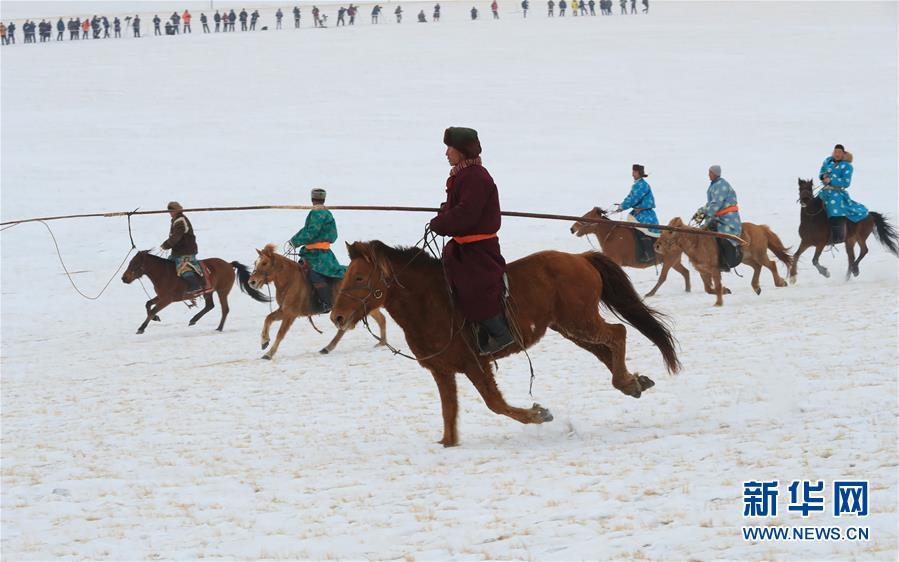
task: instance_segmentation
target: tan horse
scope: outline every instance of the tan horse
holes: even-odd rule
[[[263,250],[257,250],[258,256],[254,269],[249,279],[249,286],[257,289],[271,282],[275,286],[278,309],[266,316],[262,331],[261,346],[264,351],[270,343],[269,329],[274,321],[281,322],[274,344],[261,358],[269,360],[273,358],[286,334],[297,317],[310,317],[320,313],[313,309],[312,301],[312,286],[298,263],[277,253],[273,244],[269,244]],[[375,310],[370,313],[380,328],[379,346],[386,345],[386,320],[379,311]],[[333,350],[345,334],[345,330],[341,329],[320,353],[327,354]],[[340,283],[333,285],[333,300],[338,295]]]
[[[657,252],[654,260],[650,262],[638,262],[636,255],[636,244],[632,229],[611,224],[578,221],[572,226],[570,231],[578,237],[593,234],[597,239],[603,253],[620,266],[644,269],[661,264],[662,268],[655,286],[644,297],[654,296],[662,284],[666,281],[669,270],[673,269],[684,277],[686,293],[691,291],[691,284],[689,271],[681,264],[682,251],[676,251],[663,255]],[[607,212],[599,207],[595,207],[581,218],[590,219],[607,220]]]
[[[491,358],[476,355],[472,332],[448,293],[442,263],[417,248],[392,248],[378,241],[348,245],[351,262],[331,315],[332,321],[341,329],[350,329],[382,305],[403,329],[410,349],[420,364],[431,372],[438,387],[443,415],[443,436],[440,443],[447,447],[458,445],[456,373],[464,373],[478,391],[491,411],[527,424],[539,424],[553,420],[549,411],[535,403],[531,408],[513,407],[506,402],[496,384]],[[496,355],[499,359],[537,344],[549,328],[591,353],[612,372],[612,386],[625,394],[637,398],[655,383],[648,377],[630,372],[626,365],[626,328],[620,324],[607,323],[599,314],[600,302],[650,340],[659,350],[669,371],[675,372],[680,368],[674,339],[659,313],[645,305],[621,267],[599,252],[573,254],[545,250],[509,263],[507,268],[512,306],[510,327],[518,333],[518,341]]]
[[[656,243],[656,251],[664,254],[673,251],[682,251],[686,253],[691,263],[703,278],[704,283],[710,283],[716,294],[715,306],[722,306],[725,290],[722,285],[717,242],[713,237],[673,231],[665,231]],[[771,271],[776,287],[785,287],[788,283],[778,274],[775,262],[769,259],[767,252],[769,248],[788,269],[792,266],[792,258],[777,235],[766,225],[758,225],[743,221],[741,238],[747,243],[743,246],[743,263],[753,268],[754,272],[751,283],[757,295],[761,293],[759,279],[762,266],[766,267]],[[681,218],[677,217],[669,221],[669,226],[686,227]]]

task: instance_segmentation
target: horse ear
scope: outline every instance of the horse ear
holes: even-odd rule
[[[263,254],[262,250],[258,249],[256,249],[257,254],[260,256]]]

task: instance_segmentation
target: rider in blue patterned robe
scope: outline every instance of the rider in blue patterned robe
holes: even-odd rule
[[[846,225],[846,219],[856,223],[867,217],[868,211],[866,207],[852,200],[849,196],[847,190],[851,183],[853,168],[852,164],[853,158],[852,154],[846,151],[842,144],[837,144],[831,156],[825,159],[820,170],[819,177],[824,185],[818,196],[824,203],[831,227],[831,243],[836,244],[845,241]]]
[[[632,167],[632,176],[635,182],[632,186],[628,196],[617,206],[621,210],[631,209],[630,215],[637,223],[652,224],[659,224],[658,218],[656,214],[654,197],[650,186],[645,179],[648,175],[643,165],[635,164]],[[644,263],[652,262],[655,256],[653,247],[657,237],[662,232],[658,229],[648,229],[648,234],[634,228],[634,234],[637,246],[637,261]]]

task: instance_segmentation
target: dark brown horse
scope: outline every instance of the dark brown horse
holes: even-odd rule
[[[825,206],[822,200],[814,195],[813,181],[799,178],[799,202],[801,206],[799,233],[802,242],[793,257],[793,262],[790,272],[790,282],[795,284],[799,256],[810,247],[816,247],[812,262],[821,275],[829,277],[829,271],[818,263],[823,250],[830,242],[831,231]],[[899,235],[893,226],[880,213],[869,211],[868,216],[856,223],[848,220],[845,242],[848,265],[846,278],[859,275],[859,264],[868,252],[867,239],[873,231],[884,248],[899,257]],[[856,259],[854,245],[857,243],[861,251]]]
[[[128,285],[145,274],[150,280],[157,296],[146,302],[147,317],[137,330],[137,334],[142,334],[151,320],[159,321],[158,312],[173,302],[196,298],[187,293],[188,283],[177,275],[174,262],[151,254],[147,251],[140,251],[132,259],[122,277],[122,281]],[[205,305],[189,322],[189,326],[193,326],[201,317],[214,308],[212,291],[218,294],[222,312],[221,321],[216,329],[222,332],[229,310],[227,297],[235,281],[235,269],[239,278],[241,289],[258,302],[269,302],[269,298],[247,285],[250,274],[247,267],[235,261],[230,263],[218,258],[211,258],[200,261],[207,267],[213,284],[210,290],[204,293]]]
[[[280,321],[280,325],[274,344],[261,358],[268,360],[272,359],[293,323],[299,317],[310,317],[319,313],[313,304],[313,289],[305,273],[297,262],[277,253],[272,243],[261,250],[257,250],[258,257],[248,283],[255,289],[271,283],[275,286],[277,309],[266,317],[262,329],[261,346],[264,351],[269,346],[270,340],[270,327],[274,321]],[[374,309],[370,315],[377,323],[380,331],[379,346],[386,345],[386,319],[380,311]],[[328,344],[319,353],[326,354],[334,350],[346,332],[341,328]],[[339,283],[332,285],[332,302],[336,299],[339,288]]]
[[[666,281],[669,270],[673,269],[684,277],[686,293],[691,291],[691,284],[689,271],[681,264],[682,251],[675,251],[665,255],[656,253],[653,261],[647,262],[641,262],[637,260],[636,244],[632,229],[611,224],[584,222],[579,221],[572,225],[571,232],[579,237],[589,234],[596,236],[603,253],[619,266],[643,269],[662,265],[656,285],[644,296],[649,297],[654,296],[662,284]],[[607,212],[598,206],[582,216],[583,218],[592,219],[607,220]]]
[[[410,349],[420,364],[430,371],[436,382],[441,400],[444,429],[441,444],[451,446],[458,445],[456,373],[464,373],[480,394],[490,410],[521,422],[538,424],[553,420],[548,410],[535,404],[530,408],[518,408],[507,404],[496,384],[490,358],[477,355],[472,333],[448,293],[441,263],[417,248],[392,248],[378,241],[348,245],[351,262],[331,315],[332,320],[340,329],[350,329],[375,309],[384,307],[403,329]],[[626,328],[620,324],[609,324],[600,317],[598,307],[601,302],[615,314],[633,326],[659,349],[670,373],[680,369],[673,337],[658,313],[645,305],[622,269],[609,258],[598,252],[579,254],[543,251],[510,263],[507,267],[510,292],[510,325],[525,349],[537,343],[549,328],[596,356],[612,373],[612,385],[626,395],[636,397],[655,384],[649,377],[632,373],[626,367]],[[520,344],[513,344],[498,354],[497,359],[522,351]]]

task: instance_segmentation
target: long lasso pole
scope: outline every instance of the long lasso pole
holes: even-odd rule
[[[656,229],[729,239],[744,244],[742,239],[734,235],[693,228],[602,219],[594,219],[571,215],[552,214],[510,211],[502,211],[502,216],[551,220],[559,220],[613,225],[633,229]],[[151,210],[147,211],[123,211],[52,216],[8,221],[0,223],[0,228],[31,222],[41,222],[80,218],[114,217],[163,214],[167,214],[169,210]],[[310,210],[317,207],[310,205],[258,205],[254,206],[205,207],[183,209],[183,212],[226,212],[272,210]],[[440,209],[424,207],[355,205],[336,205],[324,207],[330,210],[341,211],[409,212],[419,212],[436,213]]]

